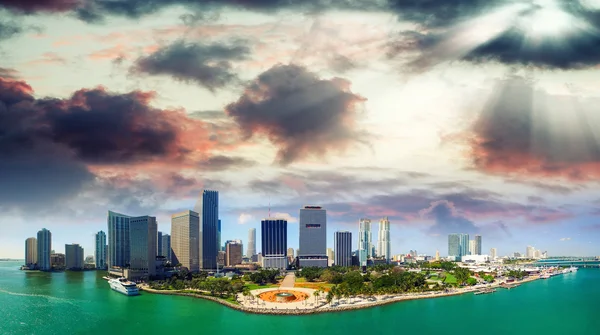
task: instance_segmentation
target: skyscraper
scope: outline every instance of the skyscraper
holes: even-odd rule
[[[328,266],[326,250],[326,233],[327,229],[326,210],[319,206],[305,206],[300,209],[299,220],[299,240],[300,252],[298,255],[299,267],[308,267],[315,266],[324,268]]]
[[[347,231],[336,231],[334,237],[334,243],[335,253],[334,264],[338,266],[352,266],[352,236],[351,232]]]
[[[242,263],[242,254],[243,247],[242,243],[238,243],[237,241],[228,241],[226,245],[226,249],[225,264],[227,266],[234,266]]]
[[[254,228],[250,228],[248,232],[248,244],[246,253],[246,257],[251,258],[252,258],[252,256],[256,255],[256,229]]]
[[[268,218],[261,221],[261,240],[262,245],[261,249],[262,263],[263,268],[273,268],[286,269],[288,264],[286,255],[287,247],[287,219]]]
[[[172,261],[171,240],[171,236],[168,234],[163,234],[162,237],[162,248],[161,255],[165,257],[168,262],[173,263]]]
[[[222,247],[221,238],[221,221],[219,218],[218,222],[217,233],[217,251],[220,251],[223,246]]]
[[[47,271],[51,270],[52,266],[51,265],[51,261],[50,257],[52,248],[51,247],[52,235],[50,231],[45,228],[37,232],[37,258],[38,268],[43,271]]]
[[[79,270],[83,269],[84,265],[84,249],[78,244],[65,244],[65,265],[66,269],[71,270]]]
[[[35,237],[31,237],[26,239],[25,244],[25,265],[30,266],[37,264],[37,256],[38,258],[37,249],[37,240]]]
[[[460,259],[461,255],[461,250],[460,246],[461,240],[461,234],[449,234],[448,237],[448,256],[450,257],[454,257]]]
[[[474,249],[475,255],[481,255],[482,251],[482,239],[481,235],[475,235],[475,240],[474,238],[475,244]]]
[[[497,249],[495,248],[491,248],[490,251],[490,260],[496,260],[497,256]]]
[[[435,260],[438,261],[440,260],[440,255],[439,250],[436,250],[435,256]]]
[[[195,209],[199,215],[200,220],[199,225],[200,234],[199,235],[200,240],[199,251],[199,263],[200,269],[209,270],[215,270],[217,267],[217,253],[220,248],[217,244],[218,238],[218,221],[219,195],[217,191],[208,190],[204,190],[201,197],[196,205]]]
[[[163,235],[161,231],[158,231],[157,234],[157,256],[164,256],[162,253],[162,235]]]
[[[391,251],[390,228],[390,223],[387,216],[380,220],[379,224],[378,239],[378,248],[377,253],[378,257],[384,257],[385,261],[389,264],[391,257]]]
[[[106,269],[106,265],[107,263],[106,258],[107,254],[106,235],[104,231],[100,231],[95,234],[95,265],[97,269]]]
[[[476,253],[475,249],[476,245],[475,240],[469,240],[469,255],[476,255]]]
[[[129,223],[130,217],[126,215],[121,214],[110,211],[108,211],[108,216],[107,220],[108,226],[108,247],[107,260],[109,268],[116,267],[126,267],[129,265],[130,257],[130,250]]]
[[[155,217],[149,216],[143,216],[139,217],[133,217],[129,219],[130,255],[129,277],[134,278],[144,278],[148,276],[154,276],[156,272],[157,238],[157,222]]]
[[[359,222],[359,235],[358,240],[359,262],[360,266],[367,266],[367,259],[371,257],[372,249],[372,242],[371,223],[371,219],[361,218]]]
[[[468,234],[453,234],[448,234],[448,256],[455,257],[458,261],[463,256],[469,255],[470,251],[470,247],[469,236]]]
[[[181,264],[181,266],[185,267],[192,272],[198,272],[200,268],[199,266],[200,262],[199,258],[200,244],[200,222],[199,213],[189,210],[179,213],[173,214],[171,218],[171,233],[170,237],[171,261],[173,265]],[[163,240],[163,248],[166,246]]]

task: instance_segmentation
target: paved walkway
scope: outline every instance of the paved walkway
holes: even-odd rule
[[[293,288],[294,291],[302,292],[308,294],[308,299],[303,301],[282,303],[276,302],[268,302],[261,299],[258,296],[262,293],[270,291],[277,291],[281,288],[267,288],[265,289],[260,289],[252,290],[251,293],[252,297],[245,297],[240,293],[238,296],[238,300],[244,307],[258,309],[285,310],[310,309],[314,309],[319,307],[325,303],[325,299],[321,297],[318,304],[312,293],[316,290],[305,288]]]
[[[288,272],[284,279],[282,281],[279,288],[282,289],[289,289],[294,288],[295,282],[295,276],[294,272]]]

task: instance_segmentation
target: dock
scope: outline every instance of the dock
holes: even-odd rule
[[[496,290],[494,289],[482,289],[477,291],[473,294],[476,295],[478,295],[492,293],[496,292]]]
[[[521,285],[520,283],[517,283],[513,284],[500,284],[498,287],[506,289],[510,289],[515,288]]]

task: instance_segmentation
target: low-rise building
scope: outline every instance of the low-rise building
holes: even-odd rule
[[[464,263],[475,263],[477,264],[482,263],[486,263],[490,261],[490,259],[488,255],[464,255],[466,256],[462,256],[461,261]]]

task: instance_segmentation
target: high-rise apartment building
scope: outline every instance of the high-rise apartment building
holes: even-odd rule
[[[496,260],[497,258],[497,249],[495,248],[491,248],[490,251],[490,260]]]
[[[448,237],[448,256],[450,257],[454,257],[460,259],[461,255],[461,250],[460,246],[461,240],[461,234],[449,234]]]
[[[251,258],[252,258],[252,256],[256,255],[256,229],[254,228],[250,228],[248,232],[248,244],[246,252],[246,257]]]
[[[163,235],[161,231],[158,231],[157,234],[157,256],[164,256],[162,253],[163,250],[162,245],[162,237]]]
[[[37,264],[38,263],[37,258],[38,257],[37,252],[37,240],[35,237],[31,237],[26,239],[25,244],[25,265],[28,266],[32,266]]]
[[[469,240],[469,255],[476,255],[476,253],[475,249],[476,245],[475,240]]]
[[[221,246],[217,245],[218,239],[218,228],[219,220],[218,216],[219,202],[219,195],[217,191],[208,190],[204,190],[201,197],[195,207],[196,212],[199,214],[200,237],[199,255],[200,269],[207,270],[215,270],[217,267],[217,253]]]
[[[288,264],[286,255],[287,247],[287,219],[268,218],[261,221],[261,240],[262,246],[260,255],[261,263],[263,268],[273,268],[286,269]]]
[[[326,234],[327,230],[326,210],[319,206],[305,206],[300,209],[299,220],[299,242],[300,252],[298,256],[299,267],[310,267],[314,266],[324,268],[328,266],[326,250],[327,246],[326,244],[327,240]]]
[[[84,267],[84,249],[78,244],[65,244],[65,265],[66,269],[71,270],[82,270]]]
[[[388,264],[391,259],[391,251],[390,228],[390,223],[387,216],[380,220],[379,224],[378,237],[378,244],[377,257],[383,257]]]
[[[107,251],[107,240],[105,232],[101,231],[95,234],[95,251],[94,255],[95,261],[95,267],[98,269],[106,269],[107,265],[107,259],[106,261]]]
[[[37,262],[39,270],[48,271],[52,269],[52,265],[50,257],[52,248],[51,247],[52,235],[50,231],[45,228],[37,232]]]
[[[165,257],[168,262],[173,263],[172,261],[171,240],[171,236],[168,234],[163,234],[162,237],[162,244],[161,242],[162,249],[160,253],[161,255]]]
[[[372,257],[372,239],[371,224],[371,220],[366,218],[361,218],[359,221],[359,233],[358,242],[359,262],[360,266],[367,266],[367,260]]]
[[[481,255],[482,253],[482,239],[481,235],[475,235],[475,237],[474,242],[475,240],[474,253],[476,255]]]
[[[294,250],[293,248],[288,248],[287,250],[287,254],[288,258],[293,258],[295,257]]]
[[[535,257],[535,251],[536,249],[532,246],[527,246],[526,251],[526,257],[530,259],[536,258]]]
[[[194,211],[187,210],[179,213],[173,214],[171,218],[171,233],[170,238],[171,260],[173,265],[179,264],[192,272],[198,272],[200,269],[199,250],[200,252],[200,214]],[[163,247],[165,246],[163,241]]]
[[[463,256],[469,255],[469,240],[470,242],[469,235],[467,234],[461,234],[460,241],[461,252],[460,256],[462,257]]]
[[[139,217],[134,217],[130,218],[129,228],[130,244],[130,261],[129,272],[131,278],[144,278],[150,276],[154,276],[156,272],[157,238],[157,222],[155,217],[149,216],[143,216]]]
[[[347,231],[336,231],[334,237],[334,245],[335,251],[334,264],[340,266],[352,266],[352,236],[351,232]]]
[[[242,243],[238,243],[237,241],[228,241],[226,245],[226,252],[225,261],[226,259],[225,265],[229,267],[230,266],[234,266],[240,264],[242,264],[243,248],[243,247]]]
[[[437,261],[441,260],[440,259],[440,255],[439,250],[436,250],[435,259]]]
[[[108,243],[107,262],[109,268],[118,267],[124,268],[129,266],[130,258],[130,245],[129,226],[130,216],[124,215],[116,212],[108,211],[108,216],[107,220],[108,224]]]

